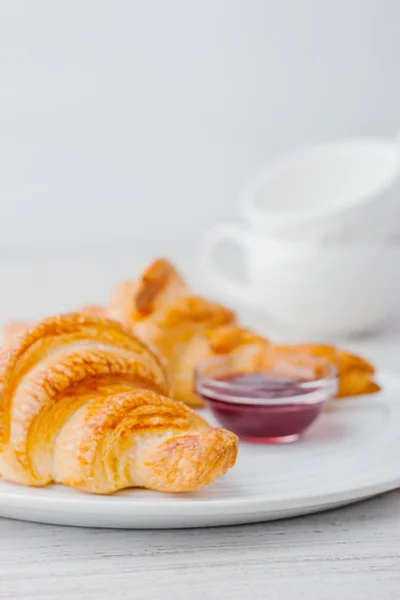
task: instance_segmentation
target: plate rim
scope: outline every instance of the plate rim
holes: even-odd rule
[[[348,504],[392,491],[400,487],[400,467],[398,471],[374,470],[375,478],[371,478],[369,472],[363,480],[356,479],[350,486],[348,481],[338,485],[336,489],[308,492],[306,487],[303,491],[269,497],[264,494],[258,497],[196,499],[185,501],[186,494],[173,494],[180,500],[171,502],[165,498],[154,500],[118,495],[95,495],[77,491],[76,495],[51,493],[50,488],[54,490],[57,484],[51,486],[32,488],[9,482],[0,479],[0,516],[15,518],[20,520],[66,524],[65,515],[73,511],[80,515],[75,524],[81,526],[79,522],[86,517],[103,516],[115,525],[99,524],[86,526],[91,527],[124,527],[128,529],[149,528],[138,522],[142,518],[162,518],[163,523],[156,523],[154,528],[159,529],[174,527],[188,527],[187,518],[204,519],[204,525],[196,524],[192,527],[209,526],[211,521],[223,516],[230,518],[229,524],[249,522],[247,517],[252,516],[252,522],[256,522],[273,518],[273,513],[292,511],[291,517],[301,513],[305,508],[310,513],[322,511],[331,505]],[[379,371],[378,378],[392,383],[396,387],[400,387],[400,375]],[[40,516],[40,511],[46,511],[53,516],[59,511],[61,517],[48,520]],[[20,510],[25,509],[28,514],[24,517],[12,515],[13,509]],[[125,519],[125,525],[118,525],[117,520]],[[178,518],[182,517],[182,525],[176,525]],[[167,521],[174,520],[175,526]],[[277,515],[277,519],[287,517]],[[66,520],[72,525],[71,519]],[[225,520],[221,525],[227,524]]]

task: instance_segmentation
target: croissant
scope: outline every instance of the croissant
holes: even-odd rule
[[[126,328],[114,321],[81,313],[72,313],[46,319],[27,329],[0,353],[0,474],[7,480],[30,486],[40,486],[56,482],[90,492],[108,494],[127,487],[142,487],[167,492],[178,492],[196,490],[222,476],[235,462],[237,451],[237,437],[224,429],[213,429],[196,413],[184,404],[167,397],[169,385],[163,361]]]
[[[318,356],[329,361],[337,368],[339,377],[338,397],[374,393],[380,389],[373,379],[375,369],[369,362],[362,358],[330,345],[307,344],[288,346],[279,346],[243,327],[237,323],[234,313],[219,305],[192,294],[172,265],[167,260],[159,259],[147,268],[139,280],[135,282],[127,282],[116,288],[106,312],[115,318],[132,327],[142,339],[154,345],[166,359],[172,382],[174,395],[194,406],[201,406],[201,401],[192,391],[193,372],[198,362],[217,354],[234,352],[247,347],[249,351],[255,354],[273,346],[275,352],[295,352],[311,356]]]

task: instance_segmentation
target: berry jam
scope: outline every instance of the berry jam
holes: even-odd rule
[[[221,425],[237,434],[241,438],[249,441],[271,443],[282,443],[296,441],[318,417],[324,404],[333,394],[328,390],[321,388],[318,380],[313,381],[266,372],[256,372],[254,373],[240,373],[208,380],[207,385],[198,386],[197,390]],[[304,383],[309,384],[305,389]]]

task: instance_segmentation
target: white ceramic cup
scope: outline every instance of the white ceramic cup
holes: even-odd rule
[[[200,252],[200,265],[212,284],[221,292],[239,301],[262,310],[277,327],[294,335],[319,336],[347,336],[374,330],[386,321],[399,305],[400,293],[400,279],[398,275],[400,247],[374,244],[336,247],[322,247],[316,244],[284,241],[257,235],[247,229],[237,225],[226,224],[215,227],[204,237]],[[218,247],[227,243],[237,244],[243,251],[247,274],[248,283],[241,283],[228,278],[217,266],[214,254]]]
[[[242,214],[251,228],[258,233],[295,240],[334,243],[370,242],[389,239],[400,234],[400,140],[356,139],[335,142],[312,148],[268,168],[246,185],[239,199]]]

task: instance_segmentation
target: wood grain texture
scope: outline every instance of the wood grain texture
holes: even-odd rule
[[[316,600],[396,600],[400,593],[400,491],[379,498],[328,513],[284,521],[244,526],[196,530],[149,531],[100,530],[47,526],[0,519],[0,598],[5,600],[52,599],[107,600],[111,598],[150,600],[156,598],[183,600],[211,600],[225,598],[240,600],[244,598],[278,600],[285,598]]]

